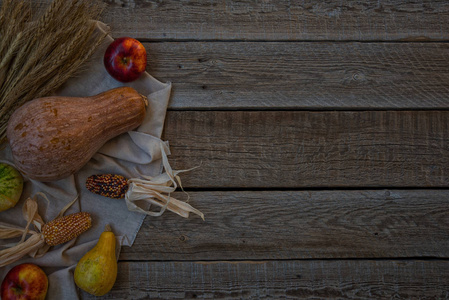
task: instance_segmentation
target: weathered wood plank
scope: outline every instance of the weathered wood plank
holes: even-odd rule
[[[147,217],[137,236],[134,247],[122,247],[121,260],[214,260],[275,259],[346,258],[449,257],[449,241],[447,237],[449,226],[449,190],[363,190],[361,191],[271,191],[249,192],[190,192],[191,204],[201,210],[205,215],[205,222],[194,215],[185,220],[169,211],[160,218]],[[174,196],[186,197],[180,193]]]
[[[199,1],[179,1],[175,0],[161,1],[129,0],[130,1],[102,0],[108,4],[103,20],[112,26],[114,36],[132,36],[142,39],[164,40],[168,39],[223,40],[392,40],[447,40],[449,36],[449,4],[445,1],[402,1],[398,0],[380,1],[315,1],[311,0],[305,1],[253,1],[247,0],[237,1],[221,0]]]
[[[183,183],[185,187],[206,188],[264,188],[353,187],[449,187],[449,111],[377,111],[357,112],[255,111],[170,111],[167,116],[164,138],[170,142],[172,153],[170,159],[172,166],[177,169],[185,169],[202,164],[200,168],[196,169],[184,178]]]
[[[284,43],[277,42],[259,43],[235,43],[178,42],[174,43],[145,43],[149,53],[148,71],[160,80],[173,82],[174,88],[170,108],[182,109],[203,108],[233,109],[246,108],[270,108],[354,109],[440,108],[447,109],[449,105],[449,61],[448,56],[449,44],[443,43]]]
[[[447,40],[449,36],[449,4],[445,1],[426,0],[417,2],[395,0],[381,1],[319,1],[252,1],[248,0],[236,1],[222,0],[200,1],[179,1],[175,0],[161,1],[131,0],[124,1],[114,0],[101,0],[107,5],[101,20],[111,26],[113,37],[132,36],[140,39],[163,40],[171,39],[182,40],[306,40],[334,40],[338,41],[357,40],[365,41],[402,40],[411,41],[434,40]],[[33,0],[34,6],[39,8],[48,5],[52,0]]]
[[[449,261],[396,260],[390,261],[355,260],[341,261],[291,261],[225,262],[127,262],[119,263],[119,275],[113,290],[101,298],[108,299],[272,299],[294,299],[299,298],[324,299],[447,299],[449,295],[449,277],[444,275],[449,273]],[[82,292],[82,299],[95,299],[91,296]]]

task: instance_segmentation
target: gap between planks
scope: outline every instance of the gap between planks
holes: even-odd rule
[[[206,260],[202,259],[198,260],[190,260],[188,259],[184,260],[170,259],[162,260],[154,259],[140,260],[118,259],[118,263],[193,263],[209,265],[222,263],[231,264],[260,264],[272,262],[318,262],[323,261],[330,262],[349,261],[360,262],[367,261],[365,262],[376,261],[380,262],[385,261],[412,262],[417,261],[422,261],[449,262],[449,255],[447,258],[427,256],[422,257],[419,256],[415,257],[402,257],[368,258],[358,258],[360,257],[348,258],[345,257],[341,258],[300,258],[284,259],[280,258],[268,259],[232,259],[210,260]]]
[[[424,39],[416,38],[418,39],[392,40],[312,40],[297,40],[275,39],[269,40],[259,39],[162,39],[140,38],[135,38],[142,43],[177,43],[181,42],[186,43],[250,43],[248,42],[255,43],[299,43],[297,44],[306,43],[324,43],[344,44],[349,43],[372,44],[376,44],[380,43],[385,44],[406,44],[421,43],[425,44],[438,43],[449,43],[449,40],[440,40]]]

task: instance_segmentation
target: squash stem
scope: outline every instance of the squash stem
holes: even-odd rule
[[[146,108],[149,104],[148,98],[145,96],[141,94],[139,95],[141,96],[143,101],[144,101],[145,105]]]

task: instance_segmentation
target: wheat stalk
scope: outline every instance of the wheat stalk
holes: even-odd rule
[[[45,10],[32,15],[28,1],[22,0],[3,0],[0,9],[0,144],[6,141],[6,133],[7,123],[12,113],[20,106],[29,100],[51,94],[79,70],[103,41],[105,35],[95,32],[95,21],[100,15],[102,7],[99,3],[88,0],[53,0]]]

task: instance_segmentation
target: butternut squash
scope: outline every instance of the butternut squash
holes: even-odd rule
[[[42,181],[52,181],[61,179],[75,173],[88,162],[91,157],[109,140],[114,137],[138,127],[144,121],[146,110],[146,98],[130,87],[122,87],[107,91],[92,97],[64,97],[54,96],[35,99],[26,103],[15,111],[8,122],[7,135],[12,152],[16,168],[31,179]]]
[[[96,245],[81,258],[76,267],[74,273],[74,279],[77,286],[83,290],[95,296],[103,296],[111,290],[116,280],[118,269],[115,251],[116,251],[116,238],[109,225],[107,225],[104,231],[101,235]]]

